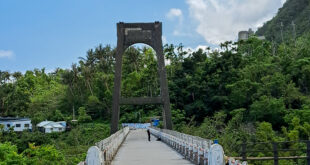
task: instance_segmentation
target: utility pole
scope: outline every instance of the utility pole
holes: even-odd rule
[[[292,22],[293,34],[293,38],[295,46],[296,48],[296,26],[293,20]]]
[[[272,55],[275,56],[275,43],[273,39],[272,40]]]
[[[141,123],[141,112],[139,110],[139,123]]]
[[[73,115],[72,122],[77,122],[77,120],[75,118],[75,109],[73,104]]]
[[[73,107],[73,120],[75,120],[75,113],[74,104]]]
[[[281,25],[281,36],[282,44],[284,42],[283,33],[283,26],[284,26],[282,21],[280,27]]]

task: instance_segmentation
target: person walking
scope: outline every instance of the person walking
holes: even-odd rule
[[[150,131],[151,130],[147,129],[148,139],[148,141],[151,141]]]

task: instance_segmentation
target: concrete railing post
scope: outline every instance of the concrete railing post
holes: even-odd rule
[[[212,140],[203,139],[199,137],[195,137],[190,135],[188,135],[174,131],[162,129],[155,128],[151,127],[150,130],[152,135],[156,137],[162,139],[160,140],[170,146],[177,151],[187,159],[198,165],[224,165],[225,160],[224,159],[224,152],[222,146],[218,144],[212,144]],[[248,164],[245,162],[243,162],[243,164]],[[238,161],[233,161],[236,162]]]
[[[120,146],[125,139],[129,132],[129,128],[127,127],[125,127],[109,137],[101,141],[96,143],[96,146],[92,146],[88,151],[86,161],[87,165],[99,165],[110,164],[113,158],[117,152]],[[98,157],[96,157],[96,149],[96,147],[99,153],[97,155],[101,155]],[[99,164],[97,163],[100,162]]]

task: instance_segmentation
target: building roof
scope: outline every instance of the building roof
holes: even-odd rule
[[[63,128],[64,126],[60,124],[56,123],[54,124],[53,122],[52,127],[57,128]]]
[[[65,124],[66,124],[66,121],[59,121],[57,122],[54,123]]]
[[[37,127],[42,127],[54,121],[43,121],[39,123],[38,122]]]
[[[42,121],[44,122],[39,122],[41,123],[37,124],[37,127],[52,128],[62,128],[66,127],[62,125],[58,122],[48,121]]]
[[[0,122],[3,121],[32,121],[28,118],[16,117],[0,117]]]

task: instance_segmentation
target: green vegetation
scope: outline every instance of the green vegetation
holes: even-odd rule
[[[210,139],[219,139],[228,155],[239,156],[240,144],[244,141],[255,141],[259,142],[310,139],[310,47],[310,35],[305,35],[297,40],[296,45],[283,43],[277,47],[277,52],[273,53],[271,42],[258,40],[254,38],[235,44],[228,42],[221,44],[223,51],[219,52],[211,52],[200,50],[192,52],[185,51],[182,46],[166,45],[164,51],[166,58],[170,63],[167,67],[168,78],[174,126],[176,130]],[[74,164],[84,159],[88,147],[109,135],[109,125],[111,110],[111,100],[113,84],[113,74],[115,50],[108,46],[104,47],[100,46],[93,50],[88,51],[86,59],[81,59],[78,64],[73,64],[70,70],[57,69],[55,72],[46,74],[44,70],[27,71],[25,74],[13,73],[13,80],[9,81],[10,77],[8,72],[1,72],[1,115],[15,115],[31,117],[34,124],[46,119],[51,120],[67,120],[72,127],[71,131],[60,134],[43,134],[37,131],[31,132],[16,133],[11,131],[1,133],[2,146],[10,148],[5,159],[16,156],[16,160],[23,160],[31,157],[29,161],[41,163],[35,157],[46,152],[55,152],[55,157],[42,157],[43,161],[62,160],[67,164]],[[123,68],[122,94],[127,97],[134,96],[154,96],[159,95],[159,85],[157,75],[157,65],[154,51],[146,46],[142,49],[131,47],[124,53]],[[147,105],[143,106],[121,106],[121,122],[148,122],[152,116],[161,116],[161,108],[154,105]],[[78,123],[71,123],[73,107],[77,109]],[[251,156],[267,156],[262,153],[258,153]],[[41,147],[36,149],[32,143]]]
[[[18,133],[13,131],[5,132],[0,136],[0,160],[7,161],[7,164],[15,164],[9,162],[17,159],[24,163],[19,164],[32,164],[36,165],[51,164],[63,164],[74,165],[85,159],[88,148],[95,143],[109,136],[109,125],[100,123],[102,121],[97,121],[93,123],[86,123],[80,124],[76,126],[70,131],[62,133],[57,133],[45,134],[37,131],[35,132],[24,132]],[[4,154],[2,158],[2,153]]]
[[[267,39],[271,41],[272,40],[276,41],[277,43],[281,43],[282,41],[281,30],[282,28],[283,36],[283,41],[285,42],[294,40],[294,36],[299,37],[306,33],[310,32],[310,4],[309,0],[287,0],[282,8],[280,8],[276,16],[271,20],[267,22],[260,28],[258,30],[256,33],[258,35],[265,35]],[[294,21],[296,33],[294,31],[292,24]],[[283,26],[280,25],[282,24]]]
[[[261,41],[253,37],[248,40],[237,43],[226,42],[221,45],[222,51],[198,50],[192,52],[184,49],[182,45],[165,45],[164,52],[166,59],[170,63],[166,66],[169,86],[174,129],[179,131],[209,139],[218,139],[223,146],[227,155],[240,156],[240,144],[245,141],[267,142],[278,141],[310,140],[310,34],[305,33],[294,42],[287,41],[274,47],[271,41]],[[0,131],[0,164],[75,164],[84,159],[88,148],[96,142],[109,136],[109,129],[114,73],[114,63],[115,50],[109,46],[100,45],[94,49],[88,50],[86,58],[80,58],[78,64],[73,64],[71,68],[66,70],[60,68],[51,73],[46,73],[44,69],[28,71],[24,74],[19,72],[11,73],[4,71],[0,71],[0,116],[25,116],[31,118],[34,126],[42,120],[66,120],[71,127],[70,131],[63,133],[44,134],[38,131],[17,133],[12,131],[6,132]],[[126,50],[123,58],[122,89],[122,95],[126,97],[151,96],[156,96],[160,94],[157,70],[156,54],[150,47],[141,48],[131,47]],[[154,105],[142,106],[121,106],[120,122],[149,122],[151,117],[161,117],[161,107]],[[304,145],[288,144],[289,149],[304,148]],[[271,153],[254,153],[247,156],[269,156]],[[290,0],[279,11],[286,11],[286,7],[294,2]],[[303,162],[286,161],[282,164],[303,164]],[[73,109],[76,113],[77,123],[72,123]],[[272,147],[257,145],[252,147],[258,149]],[[294,152],[294,155],[303,155],[303,152]],[[289,156],[289,152],[280,156]],[[266,28],[272,23],[268,22]]]

